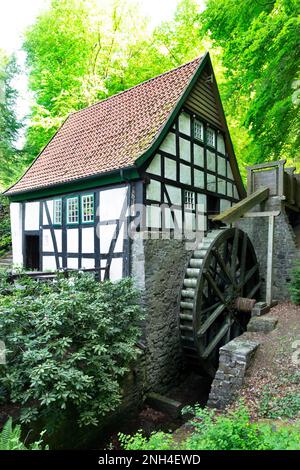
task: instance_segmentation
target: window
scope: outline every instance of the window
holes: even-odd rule
[[[212,129],[208,127],[206,131],[206,141],[207,145],[214,147],[215,147],[216,142],[215,139],[215,131]]]
[[[94,196],[93,194],[89,194],[87,195],[83,195],[81,199],[81,205],[82,223],[89,223],[94,221]]]
[[[186,209],[195,210],[195,193],[190,191],[187,191],[187,189],[184,193],[184,201],[185,207]]]
[[[78,224],[79,222],[79,203],[77,195],[76,197],[68,198],[67,201],[67,224]]]
[[[53,201],[53,224],[56,225],[61,225],[62,223],[62,201],[61,199],[57,199]]]
[[[204,139],[204,127],[202,122],[196,119],[194,121],[194,137],[195,139],[203,141]]]

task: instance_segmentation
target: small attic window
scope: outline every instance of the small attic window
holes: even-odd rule
[[[212,129],[208,127],[207,126],[206,133],[206,141],[207,145],[212,146],[210,147],[215,147],[216,145],[216,138],[215,131]]]
[[[184,193],[184,200],[185,208],[191,210],[195,210],[195,193],[191,191],[185,190]]]
[[[203,141],[204,139],[204,127],[202,122],[196,119],[194,121],[194,138],[198,140]]]

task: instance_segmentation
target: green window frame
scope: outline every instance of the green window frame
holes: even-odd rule
[[[62,199],[60,198],[53,200],[53,225],[61,226],[62,224]]]
[[[206,145],[212,147],[212,148],[216,148],[216,131],[212,128],[208,126],[206,129]]]
[[[94,221],[94,214],[95,210],[94,205],[94,193],[86,193],[88,194],[83,194],[81,197],[81,222],[82,224],[86,224],[93,223]]]
[[[79,197],[77,196],[71,196],[73,197],[68,197],[66,201],[67,211],[67,225],[75,225],[79,224],[80,217],[79,210]]]

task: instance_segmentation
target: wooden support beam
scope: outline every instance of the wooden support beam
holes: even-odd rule
[[[219,214],[211,219],[215,222],[222,222],[228,224],[230,224],[236,221],[240,218],[246,213],[258,204],[262,202],[268,198],[269,194],[269,188],[265,187],[256,191],[234,205],[230,208]]]
[[[268,239],[267,262],[267,269],[266,292],[266,301],[267,305],[271,305],[273,298],[272,300],[273,276],[273,266],[274,244],[274,232],[275,218],[272,214],[270,217],[269,215],[268,234]]]

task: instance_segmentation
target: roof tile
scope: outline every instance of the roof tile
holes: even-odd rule
[[[190,62],[129,89],[70,115],[62,126],[19,181],[8,190],[5,194],[12,194],[30,190],[34,190],[65,183],[126,167],[133,166],[135,162],[151,145],[155,141],[172,111],[188,85],[200,63],[202,58],[198,58]]]

